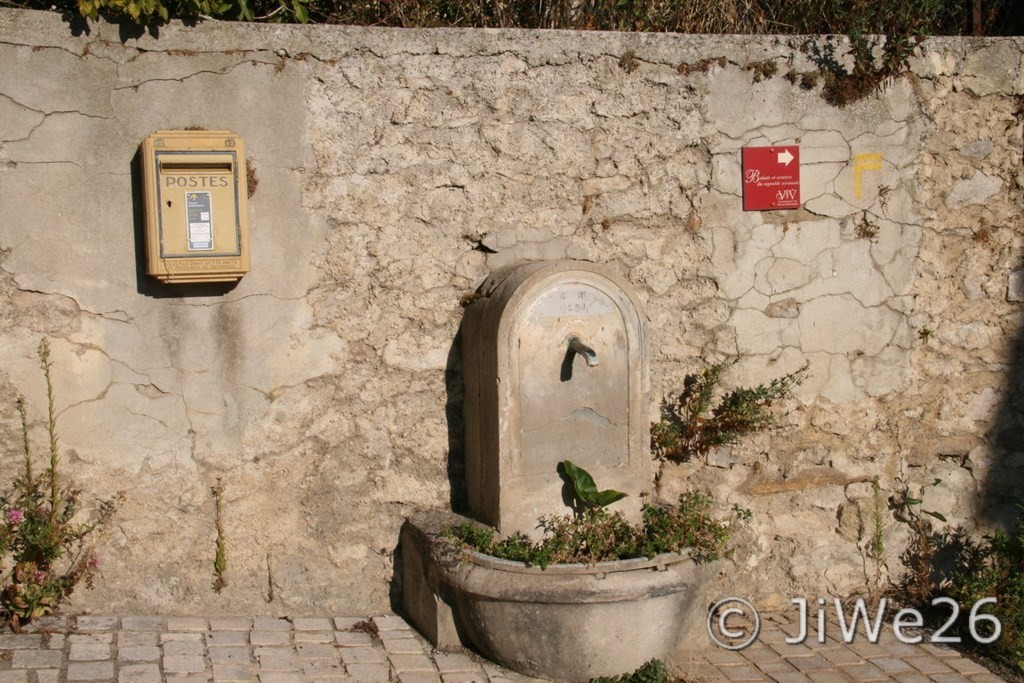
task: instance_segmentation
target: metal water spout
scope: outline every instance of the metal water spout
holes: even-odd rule
[[[588,367],[594,367],[598,366],[599,362],[597,354],[592,348],[581,341],[578,336],[569,336],[567,342],[569,350],[582,356],[585,360]]]

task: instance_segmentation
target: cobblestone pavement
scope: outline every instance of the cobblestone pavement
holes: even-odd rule
[[[997,683],[1003,680],[982,666],[953,649],[928,642],[931,636],[922,633],[922,643],[909,644],[902,641],[890,630],[882,630],[875,644],[869,641],[861,624],[852,642],[845,643],[838,623],[828,622],[824,625],[825,643],[818,643],[815,631],[802,642],[791,644],[785,641],[801,636],[798,624],[786,614],[762,616],[762,626],[757,641],[741,651],[704,648],[683,659],[682,672],[687,680],[712,683],[765,682],[790,683],[836,683],[882,681],[899,681],[903,683]],[[816,628],[813,615],[811,629]]]
[[[91,615],[72,617],[46,617],[24,632],[0,634],[0,683],[58,683],[84,681],[105,681],[121,683],[202,682],[310,683],[316,681],[383,683],[525,683],[536,680],[507,671],[469,653],[436,651],[399,616],[387,615],[364,618],[321,618],[104,616]],[[847,645],[831,637],[825,644],[786,644],[784,639],[796,633],[794,623],[766,617],[759,641],[738,652],[702,646],[681,659],[679,672],[687,681],[730,682],[773,681],[783,683],[898,680],[904,683],[993,683],[1002,680],[957,652],[928,644],[906,645],[887,632],[877,645],[862,641]]]

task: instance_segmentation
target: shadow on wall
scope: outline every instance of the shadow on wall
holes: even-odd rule
[[[445,410],[448,438],[448,455],[447,472],[450,488],[450,509],[455,512],[465,513],[467,506],[467,497],[465,475],[465,434],[463,413],[464,393],[461,346],[462,340],[462,325],[460,321],[460,327],[448,352],[444,374],[446,397]]]
[[[466,514],[468,508],[465,475],[465,434],[463,413],[464,391],[461,348],[462,328],[460,322],[460,327],[453,340],[448,352],[444,374],[446,398],[445,409],[448,437],[447,475],[450,487],[450,508],[453,512]],[[393,564],[395,569],[389,588],[390,608],[396,613],[410,617],[403,602],[404,585],[409,571],[404,559],[402,543],[400,538],[393,550]]]
[[[160,34],[160,24],[155,22],[140,24],[126,16],[120,17],[107,15],[103,18],[118,27],[118,36],[122,45],[147,35],[154,39],[158,39]],[[87,19],[77,9],[66,9],[61,12],[61,19],[67,24],[70,35],[77,37],[92,35],[92,27]],[[181,22],[190,27],[198,25],[198,19],[186,19]],[[28,4],[24,8],[31,9],[48,9],[44,7]]]
[[[1024,326],[1018,330],[1010,360],[1010,367],[995,422],[988,435],[992,448],[992,460],[983,489],[981,510],[982,518],[1007,530],[1013,529],[1021,517],[1024,504]],[[1024,278],[1010,278],[1011,286],[1017,290],[1009,292],[1011,300],[1024,301]],[[1024,307],[1017,303],[1018,313]]]

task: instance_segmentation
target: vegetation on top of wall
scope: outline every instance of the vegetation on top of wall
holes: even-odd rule
[[[225,20],[306,23],[310,19],[308,10],[309,0],[96,0],[74,0],[72,12],[76,11],[83,17],[94,20],[101,15],[117,19],[127,19],[134,23],[142,25],[164,23],[172,19],[191,21],[206,18]],[[66,0],[64,4],[72,4]]]
[[[801,88],[814,88],[819,74],[823,79],[822,98],[839,108],[877,91],[906,70],[918,45],[927,35],[1013,35],[1024,33],[1024,12],[1018,0],[976,0],[972,3],[937,0],[694,0],[684,3],[677,0],[515,0],[367,0],[359,3],[334,0],[55,0],[0,0],[0,6],[61,11],[69,21],[95,20],[102,16],[122,23],[122,30],[140,32],[178,18],[189,23],[204,19],[406,27],[467,27],[672,32],[696,34],[736,34],[847,35],[850,47],[838,56],[832,39],[806,41],[803,48],[818,67],[818,73],[799,74]],[[774,75],[778,66],[768,60],[755,69],[755,81]],[[619,64],[629,74],[640,65],[633,51],[627,51]],[[789,78],[795,82],[798,75],[791,71]]]
[[[802,48],[816,65],[824,81],[822,96],[825,101],[834,106],[841,107],[865,97],[879,90],[909,69],[909,61],[925,34],[894,33],[883,36],[868,36],[855,30],[849,35],[850,47],[847,53],[852,58],[852,66],[848,69],[836,55],[837,46],[830,36],[823,40],[809,39]]]
[[[229,20],[343,24],[404,27],[480,27],[670,32],[720,34],[792,34],[903,35],[1015,35],[1024,31],[1024,19],[1018,0],[982,0],[980,17],[975,15],[972,3],[941,0],[694,0],[686,3],[675,0],[465,0],[367,0],[356,2],[333,0],[55,0],[0,0],[0,6],[53,10],[94,19],[101,15],[142,24],[160,23],[173,19],[195,20],[202,18]]]

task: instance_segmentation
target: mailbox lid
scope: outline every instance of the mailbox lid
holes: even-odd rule
[[[159,130],[146,137],[143,142],[144,148],[147,144],[153,149],[205,149],[209,150],[240,149],[245,145],[241,137],[231,132],[224,130]]]

